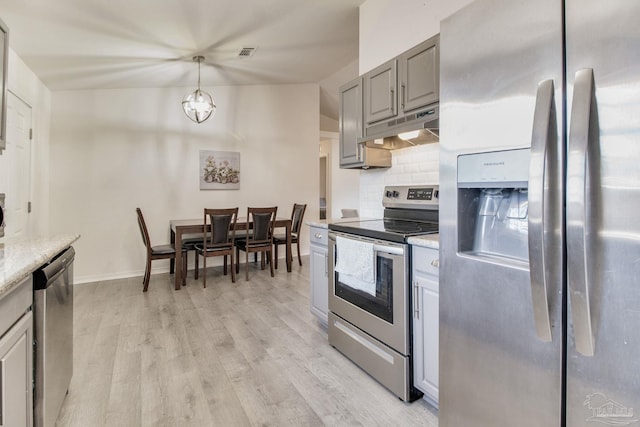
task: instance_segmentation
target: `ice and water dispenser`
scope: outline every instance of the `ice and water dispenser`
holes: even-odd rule
[[[528,189],[530,149],[515,149],[462,155],[458,157],[457,169],[458,173],[458,248],[460,252],[476,256],[489,257],[494,259],[528,261]]]

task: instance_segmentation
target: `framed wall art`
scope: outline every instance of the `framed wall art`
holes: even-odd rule
[[[240,152],[216,151],[200,150],[199,155],[199,174],[200,190],[235,190],[240,188]]]

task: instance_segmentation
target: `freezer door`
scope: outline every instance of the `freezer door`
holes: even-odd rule
[[[515,194],[511,189],[483,191],[481,184],[477,189],[458,187],[460,155],[531,147],[535,116],[556,115],[547,121],[556,150],[536,158],[544,163],[545,156],[558,155],[558,138],[562,135],[562,1],[477,0],[441,23],[440,277],[440,395],[439,395],[439,425],[442,427],[460,426],[513,427],[561,426],[563,329],[562,325],[562,222],[558,213],[544,220],[552,220],[537,228],[554,254],[544,259],[548,269],[546,293],[536,284],[532,287],[527,251],[512,258],[497,250],[498,256],[485,256],[474,252],[473,242],[477,224],[491,228],[493,220],[479,217],[510,218],[526,234],[526,204],[506,204],[497,197],[495,206],[480,206],[484,194]],[[535,194],[540,197],[549,189],[549,177],[543,171],[529,171],[529,174],[538,174]],[[487,167],[503,167],[507,162],[485,162]],[[485,183],[487,189],[515,184]],[[546,213],[547,206],[533,211]],[[552,81],[539,90],[540,83]],[[523,198],[528,188],[520,188]],[[534,302],[543,304],[534,310]],[[537,100],[538,94],[548,101]]]
[[[640,273],[640,31],[640,2],[624,0],[581,0],[566,2],[567,84],[567,103],[569,123],[567,177],[567,231],[569,310],[567,369],[567,426],[602,425],[640,425],[640,289],[637,284]]]

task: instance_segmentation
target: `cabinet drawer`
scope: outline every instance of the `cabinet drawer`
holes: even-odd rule
[[[320,227],[310,226],[310,243],[324,246],[328,246],[328,229]]]
[[[413,268],[415,271],[435,276],[439,276],[439,251],[435,249],[420,247],[416,246],[412,246],[412,260]]]
[[[23,281],[0,299],[0,337],[28,310],[28,308],[32,305],[33,293],[32,277],[30,273]]]

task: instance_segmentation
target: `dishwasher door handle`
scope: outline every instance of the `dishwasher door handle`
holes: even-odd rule
[[[73,261],[75,256],[75,251],[72,246],[61,253],[50,263],[35,271],[34,274],[34,290],[42,289],[46,289],[50,283],[53,283],[67,268]]]

